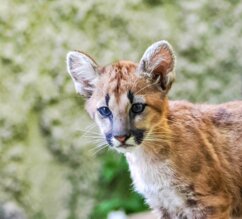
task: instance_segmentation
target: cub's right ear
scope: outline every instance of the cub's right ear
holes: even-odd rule
[[[83,53],[76,51],[72,51],[67,54],[67,69],[74,83],[75,88],[78,93],[88,98],[92,95],[98,76],[97,69],[97,65],[95,61],[87,55]]]
[[[157,84],[163,91],[167,93],[171,87],[171,86],[175,79],[175,56],[173,50],[171,46],[167,41],[161,40],[151,45],[145,52],[142,57],[138,68],[138,72],[142,75],[147,77],[151,79],[151,81],[156,82],[157,82]]]

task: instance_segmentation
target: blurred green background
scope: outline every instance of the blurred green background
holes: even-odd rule
[[[171,99],[186,99],[196,102],[216,103],[242,98],[242,2],[234,0],[202,0],[198,1],[188,0],[181,1],[175,0],[87,0],[37,0],[33,1],[11,0],[2,0],[0,6],[0,170],[0,219],[4,218],[4,212],[9,203],[14,205],[29,219],[104,219],[109,211],[123,209],[127,214],[147,209],[142,200],[132,189],[126,162],[122,156],[109,150],[96,152],[94,143],[90,139],[82,137],[83,131],[91,123],[84,111],[82,98],[75,94],[74,88],[66,70],[65,56],[69,50],[78,49],[86,52],[95,58],[97,62],[104,65],[119,59],[127,59],[138,62],[146,48],[155,41],[166,39],[174,46],[177,58],[177,79],[169,95]]]

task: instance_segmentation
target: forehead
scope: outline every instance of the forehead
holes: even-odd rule
[[[154,91],[154,87],[149,85],[151,83],[142,77],[139,77],[136,73],[137,68],[137,64],[129,61],[119,61],[119,62],[100,68],[99,67],[100,76],[98,82],[97,80],[96,88],[94,92],[93,99],[100,104],[104,104],[108,99],[110,103],[114,103],[120,105],[130,101],[129,93],[131,93],[134,98],[134,100],[143,99],[141,96],[143,96],[149,93]]]
[[[100,79],[97,85],[97,89],[101,90],[103,91],[99,93],[103,95],[109,94],[110,96],[114,94],[117,98],[119,97],[123,94],[135,87],[135,83],[137,82],[138,78],[135,74],[135,73],[137,66],[135,63],[128,61],[119,61],[119,62],[106,66],[101,69],[101,72]]]

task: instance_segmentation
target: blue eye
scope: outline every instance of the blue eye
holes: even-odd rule
[[[132,105],[131,110],[132,112],[136,114],[140,113],[144,111],[146,105],[141,103],[136,103]]]
[[[107,117],[111,115],[112,114],[109,108],[107,107],[101,107],[97,109],[102,116]]]

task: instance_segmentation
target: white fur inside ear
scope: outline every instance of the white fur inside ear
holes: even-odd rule
[[[98,75],[96,71],[97,65],[93,60],[86,55],[82,53],[76,51],[72,51],[67,54],[67,68],[68,72],[73,80],[76,91],[82,95],[87,96],[89,96],[93,89]]]
[[[162,88],[162,89],[168,91],[175,78],[175,56],[173,50],[171,46],[167,41],[164,40],[156,42],[149,47],[147,49],[143,55],[139,64],[138,70],[137,73],[141,76],[143,76],[152,80],[158,78],[158,83],[159,81]]]
[[[163,62],[168,62],[171,60],[167,60],[167,56],[163,56],[161,52],[161,55],[156,55],[159,54],[161,50],[167,50],[170,54],[170,59],[172,59],[172,63],[167,73],[168,73],[174,69],[175,65],[175,59],[172,47],[171,46],[167,41],[163,40],[162,40],[153,44],[149,47],[147,49],[143,55],[141,59],[140,66],[140,70],[146,72],[152,73],[154,69],[155,69]],[[156,56],[156,58],[155,59],[152,57]]]

